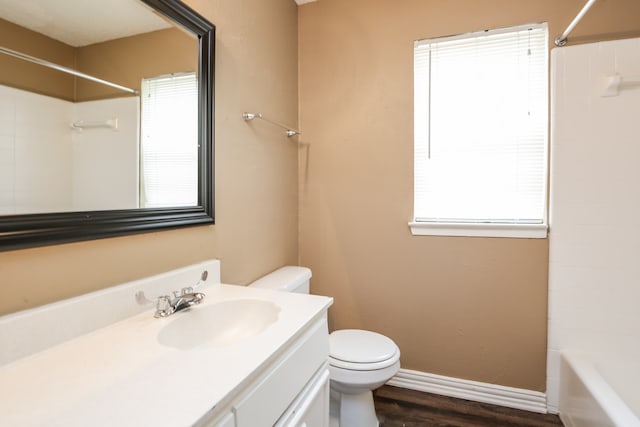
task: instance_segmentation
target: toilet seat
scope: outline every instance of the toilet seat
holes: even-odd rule
[[[384,335],[369,331],[353,329],[335,331],[330,334],[330,339],[329,364],[334,367],[348,370],[367,371],[384,369],[395,364],[399,360],[400,354],[399,349],[393,341]]]

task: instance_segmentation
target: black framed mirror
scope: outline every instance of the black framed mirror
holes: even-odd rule
[[[130,34],[116,34],[109,39],[78,42],[60,42],[64,36],[37,33],[43,25],[22,25],[36,19],[11,10],[11,4],[23,3],[13,0],[0,0],[0,155],[4,158],[5,172],[0,172],[0,251],[87,240],[214,223],[214,131],[214,68],[215,26],[179,0],[117,0],[127,7],[143,9],[150,20],[162,21],[159,28],[139,30]],[[152,128],[149,112],[159,110],[156,104],[145,106],[148,99],[159,99],[163,89],[155,89],[157,81],[176,80],[184,76],[193,81],[187,108],[172,98],[167,103],[175,112],[156,116],[155,122],[174,127]],[[93,0],[77,0],[82,7],[95,2],[97,21],[79,15],[77,22],[90,27],[86,34],[94,34],[115,5]],[[179,154],[173,145],[161,154],[146,146],[160,134],[179,144],[188,139],[191,152]],[[21,110],[40,111],[33,103],[34,96],[54,105],[55,114],[46,111],[40,118],[22,120]],[[36,55],[55,51],[47,43],[63,43],[61,59],[72,55],[73,68]],[[135,117],[113,112],[112,103],[134,104]],[[122,21],[135,14],[128,10],[116,12],[114,28],[134,26]],[[126,140],[127,152],[117,152],[118,142],[127,132],[134,135],[135,141]],[[39,160],[29,159],[26,170],[19,169],[27,152],[36,153]],[[58,112],[70,108],[70,119],[52,119]],[[115,190],[127,175],[131,178],[124,186],[127,197]],[[182,123],[172,118],[185,109],[191,112]],[[64,83],[72,87],[73,97],[59,94]],[[169,190],[162,187],[184,179],[189,183]],[[175,69],[167,66],[175,56],[177,63],[183,55],[187,55]],[[184,49],[178,41],[182,36],[194,45]],[[161,161],[169,161],[167,169],[153,169]],[[91,111],[101,111],[100,121],[91,117]],[[39,40],[31,47],[25,44],[28,38]],[[172,175],[163,171],[185,170],[182,174]],[[45,68],[56,78],[42,77]],[[131,51],[121,49],[125,44],[137,47]],[[140,70],[132,71],[132,63],[140,63]],[[42,129],[46,121],[53,130]],[[10,120],[1,115],[9,110]],[[174,93],[177,82],[167,91]],[[52,203],[44,204],[42,199],[52,199]],[[48,171],[53,163],[58,170]],[[156,198],[153,188],[160,188]]]

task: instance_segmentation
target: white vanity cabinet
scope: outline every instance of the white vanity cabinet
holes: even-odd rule
[[[328,355],[328,334],[326,314],[306,329],[270,363],[258,372],[254,379],[246,385],[241,385],[230,402],[214,409],[195,425],[199,426],[232,427],[327,427],[329,422],[329,375],[327,359]]]

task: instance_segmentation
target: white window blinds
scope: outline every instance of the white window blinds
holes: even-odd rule
[[[416,41],[414,48],[414,121],[415,155],[414,209],[415,222],[489,224],[543,224],[546,220],[547,134],[548,111],[547,78],[548,37],[546,23],[514,28],[476,33],[453,37]]]
[[[142,207],[193,206],[198,205],[198,114],[197,79],[194,73],[143,79],[141,91],[141,201]]]

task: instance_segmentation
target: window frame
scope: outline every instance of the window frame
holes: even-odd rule
[[[424,45],[426,43],[476,38],[480,36],[519,32],[529,28],[542,29],[546,32],[545,59],[546,71],[544,76],[546,93],[546,123],[544,137],[544,164],[542,173],[544,178],[543,201],[543,215],[540,222],[526,222],[491,220],[455,220],[445,221],[434,219],[417,218],[414,210],[414,217],[408,222],[412,235],[486,237],[519,238],[546,238],[548,234],[548,208],[549,128],[549,102],[548,95],[550,75],[548,65],[549,61],[548,28],[547,23],[535,23],[491,30],[474,32],[452,36],[416,40],[414,46]],[[417,202],[415,187],[416,167],[414,162],[414,185],[413,200],[415,209]],[[417,77],[414,73],[414,91],[415,101],[417,104],[417,95],[415,91],[417,86]],[[414,134],[414,157],[417,142]],[[414,67],[416,59],[414,47]]]

